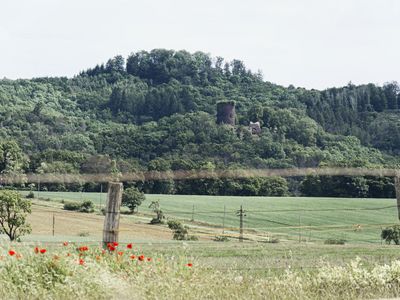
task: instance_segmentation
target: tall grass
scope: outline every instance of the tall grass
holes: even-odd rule
[[[206,262],[200,262],[178,254],[159,255],[140,261],[136,258],[143,253],[119,245],[120,250],[110,253],[102,253],[100,248],[90,246],[89,251],[78,251],[74,245],[63,247],[54,247],[43,254],[34,252],[33,247],[23,246],[15,246],[13,256],[8,254],[8,248],[1,249],[0,274],[0,299],[75,299],[79,298],[92,299],[206,299],[342,299],[392,297],[399,296],[400,280],[400,261],[394,261],[386,265],[364,266],[361,260],[357,259],[343,266],[327,265],[315,271],[291,271],[289,267],[283,275],[268,277],[255,277],[246,271],[227,268],[222,272],[209,267]],[[189,261],[194,266],[188,266]],[[145,253],[146,257],[151,253]]]

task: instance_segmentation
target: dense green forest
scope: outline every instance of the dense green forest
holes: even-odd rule
[[[81,72],[73,78],[36,78],[28,80],[0,80],[0,174],[33,172],[42,173],[89,173],[119,171],[153,170],[158,171],[208,169],[319,167],[333,166],[354,167],[398,167],[400,146],[400,95],[398,83],[392,82],[379,86],[372,84],[357,86],[350,83],[346,86],[322,91],[280,86],[266,81],[261,74],[249,71],[241,60],[228,61],[204,53],[156,49],[149,52],[143,51],[131,54],[126,60],[121,56],[116,56],[105,63]],[[293,179],[273,178],[253,178],[238,180],[207,179],[195,181],[130,182],[146,192],[159,193],[246,195],[284,195],[290,193],[310,195],[392,197],[394,192],[392,179],[385,178],[342,177],[310,177]],[[236,123],[234,127],[216,123],[217,102],[234,101],[236,109]],[[75,185],[53,184],[42,185],[42,189],[99,190],[99,185],[88,183]],[[252,134],[248,127],[250,122],[261,122],[261,134]]]

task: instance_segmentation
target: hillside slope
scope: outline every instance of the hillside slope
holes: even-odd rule
[[[321,91],[290,87],[286,88],[264,81],[259,73],[251,73],[239,59],[227,63],[221,57],[213,58],[204,53],[156,49],[150,52],[132,53],[126,61],[119,55],[106,63],[82,72],[73,78],[38,78],[30,80],[0,80],[0,115],[3,162],[0,166],[0,172],[97,172],[116,168],[121,171],[144,170],[160,170],[230,168],[246,167],[265,168],[340,166],[365,167],[397,166],[400,141],[399,89],[395,82],[381,87],[373,85],[356,86],[352,85]],[[236,108],[236,124],[234,128],[216,123],[216,103],[234,100]],[[262,133],[255,135],[249,131],[248,126],[251,121],[260,121]],[[23,154],[12,161],[6,160],[6,152],[20,148]],[[165,185],[159,192],[170,192]],[[6,145],[15,141],[17,145]]]

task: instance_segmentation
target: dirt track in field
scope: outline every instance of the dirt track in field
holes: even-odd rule
[[[60,235],[77,236],[81,233],[89,233],[89,237],[101,238],[103,228],[104,216],[96,214],[89,214],[66,211],[56,207],[32,204],[32,214],[28,216],[28,221],[32,228],[32,234],[39,235],[52,235],[53,214],[55,218],[55,236]],[[128,216],[121,215],[120,226],[120,239],[161,240],[171,240],[172,236],[171,232],[168,228],[161,226],[156,226],[143,223]]]

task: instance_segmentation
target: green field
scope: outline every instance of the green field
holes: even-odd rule
[[[189,223],[193,216],[194,221],[192,225],[205,223],[222,228],[224,222],[226,232],[238,232],[239,220],[236,213],[242,204],[246,214],[244,221],[245,232],[249,235],[253,233],[260,233],[278,238],[311,242],[322,242],[330,238],[343,239],[351,243],[381,243],[380,236],[381,228],[398,222],[396,203],[395,199],[321,198],[289,197],[249,197],[215,196],[158,195],[146,195],[146,200],[139,209],[140,213],[151,214],[148,205],[154,200],[159,200],[162,208],[168,218],[176,218],[184,220]],[[76,201],[91,200],[97,205],[104,205],[107,194],[93,193],[47,192],[40,192],[40,198],[46,198],[56,201]]]
[[[12,298],[60,298],[75,299],[78,295],[90,299],[117,299],[128,298],[134,295],[139,299],[159,299],[163,298],[192,299],[204,298],[211,299],[359,299],[393,297],[398,296],[400,267],[398,246],[381,244],[380,229],[385,224],[396,223],[397,211],[395,199],[360,199],[273,197],[227,197],[160,195],[146,195],[146,201],[135,215],[121,215],[121,226],[136,234],[131,239],[127,239],[127,231],[122,231],[119,248],[123,252],[101,254],[101,236],[91,235],[86,239],[65,236],[74,226],[98,228],[101,233],[103,218],[99,213],[89,214],[62,211],[61,201],[77,201],[92,200],[99,208],[105,204],[106,194],[84,193],[39,192],[40,200],[34,200],[32,225],[38,231],[46,221],[49,228],[52,214],[56,214],[56,235],[35,235],[24,237],[21,243],[2,241],[0,267],[5,271],[1,273],[0,298],[10,294]],[[147,205],[158,199],[167,217],[183,220],[195,233],[208,232],[214,235],[222,231],[222,223],[225,210],[225,232],[233,237],[239,223],[236,211],[242,205],[247,212],[245,219],[245,237],[249,239],[241,243],[232,238],[227,242],[217,242],[207,239],[196,241],[172,241],[168,232],[166,239],[156,239],[148,233],[152,230],[166,230],[166,225],[148,225],[149,218],[153,215]],[[344,245],[325,245],[324,240],[336,237],[349,241]],[[266,243],[254,238],[269,235],[280,238],[280,243]],[[36,255],[32,249],[37,246],[47,249],[47,255]],[[152,261],[138,262],[137,257],[142,254],[151,257]],[[21,253],[21,258],[12,257],[8,253],[9,248]],[[88,245],[91,250],[81,254],[77,246]],[[141,229],[144,239],[139,239],[137,234]],[[134,243],[129,251],[126,246],[127,242]],[[32,287],[25,289],[26,282],[32,283]],[[68,247],[63,246],[62,241],[69,241]],[[84,264],[80,266],[79,260],[84,259]],[[193,263],[193,267],[187,267],[188,262]],[[355,232],[355,224],[361,225]],[[131,253],[137,256],[131,260]],[[53,288],[48,289],[49,282]]]

